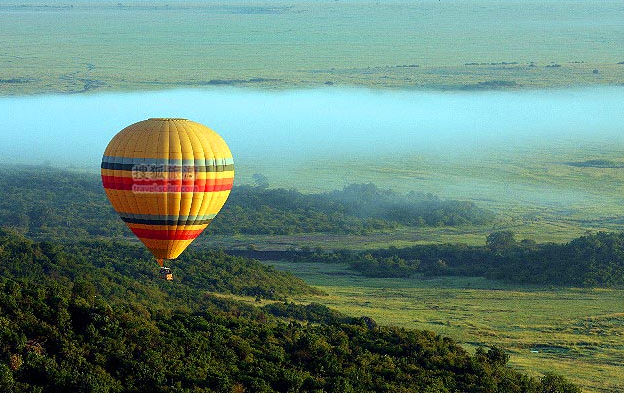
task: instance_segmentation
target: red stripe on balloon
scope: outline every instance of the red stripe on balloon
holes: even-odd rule
[[[132,232],[139,238],[162,240],[186,240],[195,239],[204,229],[194,230],[168,230],[146,229],[141,229],[131,228]]]
[[[102,176],[103,188],[115,190],[132,190],[136,192],[211,192],[231,190],[233,183],[233,178],[213,179],[159,179],[155,180],[151,179],[134,179],[130,177]]]

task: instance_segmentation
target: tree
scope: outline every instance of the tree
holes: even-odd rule
[[[0,363],[0,390],[4,392],[13,392],[14,384],[13,374],[7,365]]]
[[[505,366],[508,362],[510,357],[502,348],[495,346],[488,350],[485,356],[489,363],[494,365]]]
[[[269,187],[268,177],[264,175],[259,173],[257,173],[252,175],[252,179],[254,180],[254,186],[261,189],[265,189]]]
[[[507,230],[501,231],[494,232],[488,235],[486,239],[486,244],[488,248],[495,252],[500,252],[508,250],[517,245],[514,232]]]
[[[565,379],[561,376],[550,373],[546,373],[540,380],[542,386],[539,392],[542,393],[581,393],[581,389]]]

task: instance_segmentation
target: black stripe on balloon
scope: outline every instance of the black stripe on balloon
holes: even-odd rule
[[[120,217],[124,222],[132,224],[157,225],[200,225],[209,224],[213,219],[193,220],[164,219],[147,219],[143,218],[141,219],[129,217]]]
[[[202,166],[195,166],[189,165],[188,167],[193,169],[194,172],[216,172],[231,171],[235,169],[233,163],[228,165]],[[138,164],[122,164],[116,163],[102,162],[101,169],[115,170],[132,171],[136,168]],[[175,171],[176,172],[180,172],[179,165]]]

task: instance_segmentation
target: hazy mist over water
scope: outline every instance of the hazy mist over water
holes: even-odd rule
[[[356,156],[372,160],[404,153],[466,156],[485,154],[491,148],[512,150],[534,146],[546,147],[591,142],[624,144],[624,87],[605,87],[584,89],[504,92],[465,92],[375,91],[359,89],[326,89],[279,92],[228,89],[192,90],[115,94],[69,95],[0,98],[0,117],[3,121],[0,136],[0,163],[47,164],[97,169],[104,149],[113,135],[128,125],[150,117],[184,117],[207,125],[222,135],[228,143],[238,163],[253,166],[254,162],[289,162],[307,159],[327,159],[337,163],[343,158]]]

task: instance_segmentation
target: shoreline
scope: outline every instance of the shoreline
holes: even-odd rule
[[[602,86],[624,86],[624,64],[569,63],[552,65],[516,64],[512,62],[501,65],[468,64],[463,66],[429,67],[412,65],[380,66],[364,68],[294,71],[290,73],[280,72],[257,72],[252,74],[233,71],[223,74],[208,70],[201,76],[190,76],[186,78],[166,72],[154,73],[150,77],[138,74],[125,73],[120,69],[101,69],[90,64],[79,67],[69,73],[59,74],[56,69],[46,73],[34,73],[5,67],[0,79],[0,97],[54,94],[77,94],[97,92],[136,92],[169,90],[183,88],[202,88],[231,87],[264,90],[294,90],[324,87],[363,88],[383,90],[462,91],[506,91],[595,87]]]

